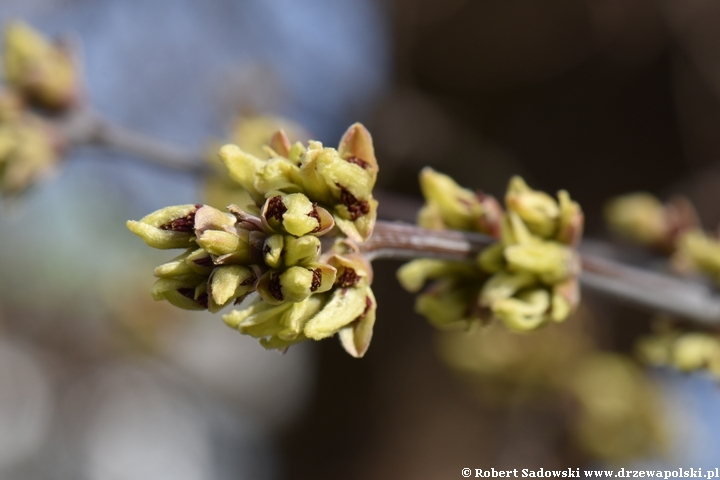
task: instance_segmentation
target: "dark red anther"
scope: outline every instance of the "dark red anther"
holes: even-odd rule
[[[268,206],[266,213],[266,216],[268,219],[273,218],[281,222],[284,214],[287,210],[287,208],[283,202],[282,197],[279,195],[269,199]]]
[[[347,207],[352,221],[356,220],[357,218],[370,212],[370,204],[366,201],[360,201],[342,185],[338,185],[341,191],[340,199],[342,204]]]
[[[311,292],[315,292],[321,285],[322,279],[322,272],[320,268],[317,268],[313,270],[312,269],[313,277],[310,289]]]
[[[368,169],[371,165],[369,163],[357,157],[352,156],[345,159],[345,160],[350,163],[355,164],[359,166],[364,169]]]
[[[284,299],[282,292],[280,281],[280,273],[272,273],[268,287],[270,292],[273,297],[280,301]]]
[[[360,275],[359,277],[353,268],[346,267],[341,274],[336,280],[336,285],[342,288],[346,288],[355,286],[360,280]]]

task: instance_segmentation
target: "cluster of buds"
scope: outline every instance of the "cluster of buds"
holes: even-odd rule
[[[56,111],[68,109],[79,101],[81,91],[78,70],[68,49],[63,44],[53,44],[33,29],[21,22],[13,22],[5,28],[3,59],[5,78],[9,86],[32,105]]]
[[[704,332],[684,332],[671,327],[666,323],[662,322],[655,325],[655,332],[643,338],[638,342],[636,347],[638,355],[643,362],[649,365],[659,367],[671,367],[684,372],[700,371],[706,371],[720,381],[720,335]]]
[[[40,117],[24,109],[23,101],[13,90],[0,90],[0,193],[9,196],[18,194],[25,190],[40,178],[50,173],[60,157],[62,146],[60,138],[51,125]]]
[[[699,272],[711,278],[716,284],[720,285],[720,238],[717,233],[707,233],[702,230],[698,216],[694,207],[685,197],[675,196],[664,204],[649,193],[635,193],[616,198],[609,202],[605,209],[605,216],[609,226],[616,234],[643,246],[668,254],[672,254],[671,263],[674,269],[680,273]]]
[[[38,33],[23,23],[15,22],[7,25],[4,36],[3,61],[5,86],[0,87],[0,192],[4,195],[15,195],[25,190],[42,177],[51,172],[61,156],[63,148],[62,137],[52,123],[31,109],[35,107],[45,112],[61,113],[76,105],[79,98],[79,84],[76,67],[68,51],[61,46],[50,43]]]
[[[704,274],[711,278],[718,285],[720,285],[720,238],[716,235],[708,234],[699,229],[686,232],[678,241],[676,250],[672,260],[673,267],[680,272],[696,271]]]
[[[233,145],[224,145],[219,154],[229,171],[231,178],[247,191],[257,206],[276,193],[302,193],[312,201],[331,212],[336,225],[343,234],[353,241],[364,241],[371,235],[376,219],[377,202],[371,194],[379,171],[370,133],[360,124],[353,124],[343,136],[337,149],[324,147],[320,142],[310,141],[307,147],[299,142],[291,144],[286,134],[281,130],[274,134],[266,150],[270,159],[264,160]]]
[[[567,380],[567,389],[576,411],[571,432],[580,446],[593,457],[616,463],[624,463],[641,455],[662,453],[667,441],[667,431],[661,420],[660,406],[657,400],[660,395],[655,386],[632,360],[620,354],[605,352],[596,352],[578,360]]]
[[[228,166],[232,177],[250,194],[254,203],[243,209],[232,204],[225,212],[205,205],[187,205],[164,208],[138,221],[128,221],[128,228],[142,238],[149,246],[162,249],[185,248],[185,253],[154,270],[158,279],[151,290],[155,300],[166,300],[180,308],[217,311],[230,304],[238,304],[248,297],[242,308],[222,317],[226,324],[242,333],[258,338],[265,348],[282,350],[305,339],[320,340],[337,334],[346,352],[361,358],[369,347],[375,320],[376,302],[371,289],[372,269],[352,240],[340,239],[324,254],[319,236],[340,231],[352,238],[370,234],[374,220],[374,207],[363,216],[345,218],[351,210],[342,192],[346,190],[358,202],[377,204],[363,188],[372,188],[377,170],[370,135],[357,123],[344,135],[339,151],[324,149],[313,141],[307,150],[298,143],[291,147],[282,130],[272,137],[269,160],[261,160],[233,145],[223,146],[219,155]],[[301,183],[291,185],[283,174],[289,172]],[[336,190],[340,190],[340,204],[334,203]],[[324,208],[316,198],[333,208],[333,213]]]
[[[518,176],[511,179],[505,198],[505,213],[493,197],[462,188],[446,176],[425,168],[421,175],[421,185],[427,204],[418,216],[421,226],[433,228],[456,228],[484,233],[499,240],[482,252],[474,264],[421,259],[408,263],[399,270],[398,277],[408,291],[419,292],[427,280],[434,280],[430,286],[416,301],[416,310],[439,327],[467,326],[477,321],[486,322],[493,318],[500,319],[508,328],[518,331],[533,330],[550,321],[562,322],[579,304],[579,258],[574,249],[582,235],[583,215],[579,205],[571,200],[567,192],[559,191],[557,200],[542,192],[533,190]]]
[[[494,408],[516,408],[519,403],[552,405],[566,421],[558,423],[567,428],[567,433],[577,441],[572,443],[588,457],[605,462],[623,462],[640,455],[656,452],[664,446],[665,430],[659,410],[657,390],[652,382],[634,362],[622,355],[600,351],[588,333],[586,324],[581,321],[566,323],[559,328],[545,329],[530,335],[516,335],[497,324],[468,333],[461,332],[446,333],[440,336],[439,347],[440,356],[447,365],[463,374],[462,378],[474,387],[479,399]]]
[[[699,229],[699,220],[695,209],[687,198],[680,196],[674,196],[664,204],[651,194],[640,192],[614,198],[605,206],[604,213],[608,226],[615,234],[637,244],[665,253],[671,253],[676,250],[678,243],[687,232]]]

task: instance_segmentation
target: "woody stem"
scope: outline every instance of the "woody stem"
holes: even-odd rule
[[[183,171],[196,175],[200,175],[207,172],[208,168],[200,152],[193,152],[188,149],[126,128],[110,120],[87,108],[83,108],[71,112],[56,122],[66,141],[71,146],[86,145],[104,147],[130,154],[140,160],[166,168]]]
[[[720,326],[720,296],[714,294],[704,285],[633,267],[589,254],[581,254],[582,272],[579,279],[584,287],[632,304],[654,311],[667,313],[708,325]],[[402,259],[425,258],[434,258],[452,260],[471,260],[486,247],[496,240],[481,234],[448,230],[443,231],[429,230],[406,224],[378,220],[371,238],[359,245],[361,250],[370,260],[386,258]]]

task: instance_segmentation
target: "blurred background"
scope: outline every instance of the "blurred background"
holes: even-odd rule
[[[380,309],[372,346],[364,360],[349,358],[334,340],[292,347],[285,355],[264,351],[254,340],[232,333],[217,315],[184,312],[151,300],[152,268],[168,259],[167,253],[147,249],[123,225],[165,205],[202,202],[203,180],[148,165],[120,153],[90,147],[73,150],[56,177],[2,208],[0,215],[0,479],[441,479],[461,478],[461,468],[546,468],[598,466],[716,468],[720,443],[720,395],[709,377],[646,370],[653,387],[653,419],[663,440],[642,455],[618,459],[587,447],[588,440],[572,435],[576,405],[533,385],[533,367],[517,375],[489,360],[477,360],[475,370],[458,367],[473,362],[453,357],[457,341],[438,334],[413,311],[413,298],[397,286],[394,261],[376,264],[375,289]],[[514,0],[2,0],[0,21],[22,18],[47,34],[71,33],[81,42],[88,96],[97,110],[120,124],[197,151],[228,136],[236,115],[271,112],[302,124],[314,137],[333,147],[349,124],[362,120],[373,134],[380,166],[381,217],[412,221],[420,198],[415,176],[425,164],[451,175],[465,186],[501,195],[511,174],[522,174],[533,187],[551,191],[566,187],[585,209],[588,237],[606,240],[601,213],[604,200],[627,191],[684,192],[695,202],[706,228],[715,228],[720,219],[720,4],[712,0],[556,0],[541,2]],[[568,334],[579,350],[631,352],[633,338],[648,330],[650,315],[584,293],[586,301]],[[516,362],[558,368],[552,353],[542,352]],[[620,428],[606,439],[591,439],[602,446],[633,434]]]

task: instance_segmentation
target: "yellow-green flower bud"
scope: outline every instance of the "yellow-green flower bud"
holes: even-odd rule
[[[550,308],[550,296],[547,290],[541,288],[519,293],[516,297],[499,300],[492,304],[491,309],[494,315],[501,320],[509,329],[523,332],[536,329],[548,320],[548,312]]]
[[[313,200],[325,205],[332,205],[334,202],[334,197],[327,183],[317,170],[317,163],[320,158],[327,155],[337,155],[337,152],[332,149],[327,149],[323,147],[322,143],[315,141],[310,141],[307,148],[302,155],[300,162],[300,175],[304,193]]]
[[[477,257],[477,265],[484,271],[491,274],[499,272],[506,268],[506,261],[504,255],[504,251],[505,247],[502,242],[498,242],[484,249]]]
[[[189,249],[188,251],[176,257],[170,261],[155,268],[154,275],[161,278],[172,278],[195,274],[196,272],[187,261],[187,259],[192,252],[193,254],[193,249]]]
[[[302,181],[300,177],[300,171],[298,166],[283,158],[278,157],[267,161],[257,172],[255,176],[255,188],[259,191],[265,193],[276,191],[281,191],[285,193],[291,193],[303,191]]]
[[[361,123],[354,123],[343,135],[339,144],[338,151],[339,156],[347,162],[355,164],[363,168],[370,175],[373,186],[379,169],[377,160],[375,156],[372,138],[368,130]]]
[[[302,331],[308,320],[318,313],[325,303],[325,299],[320,296],[311,296],[301,302],[291,303],[284,303],[280,305],[272,306],[258,299],[242,310],[234,311],[222,317],[225,323],[232,328],[238,329],[242,334],[247,334],[259,339],[262,346],[269,349],[283,349],[290,345],[307,339]]]
[[[151,247],[159,249],[186,248],[193,245],[195,240],[194,225],[194,218],[197,211],[203,205],[194,205],[190,204],[163,208],[146,216],[139,221],[128,221],[126,225],[133,233],[139,236]]]
[[[433,205],[437,208],[444,224],[451,229],[474,231],[478,231],[478,222],[483,213],[482,206],[475,193],[461,187],[449,176],[437,172],[426,166],[420,173],[420,186],[424,197],[429,205]]]
[[[327,211],[309,200],[304,194],[298,193],[286,195],[278,195],[268,198],[262,209],[262,221],[269,229],[280,232],[285,232],[298,237],[308,234],[321,235],[330,230],[334,224],[332,217]]]
[[[325,296],[321,295],[313,295],[300,302],[293,303],[291,308],[285,314],[282,323],[284,328],[276,333],[279,339],[286,341],[292,341],[299,338],[306,339],[303,331],[306,323],[320,311],[325,304],[326,300]]]
[[[680,239],[678,243],[678,252],[676,258],[676,262],[683,261],[689,262],[691,266],[704,273],[710,276],[716,283],[720,283],[720,240],[710,237],[700,230],[686,232]]]
[[[434,203],[426,203],[418,212],[416,221],[417,225],[423,228],[431,230],[442,230],[446,229],[446,225],[442,218],[442,214],[438,205]]]
[[[318,172],[324,179],[326,183],[334,194],[336,198],[340,198],[343,204],[346,204],[342,196],[354,197],[357,201],[367,199],[372,192],[374,185],[374,180],[373,175],[360,165],[351,162],[341,158],[337,151],[333,149],[325,149],[327,153],[317,157],[316,168]]]
[[[57,163],[59,154],[62,147],[60,138],[51,126],[45,121],[29,113],[25,113],[19,118],[7,123],[0,125],[0,193],[10,196],[21,193],[37,181],[51,173]]]
[[[264,243],[263,253],[265,264],[271,268],[277,268],[281,266],[283,262],[282,258],[284,245],[284,236],[279,234],[268,236]]]
[[[186,257],[185,261],[196,274],[204,275],[208,275],[211,273],[214,266],[212,258],[210,254],[202,248],[198,248],[191,253]]]
[[[677,368],[684,371],[691,371],[703,368],[711,368],[717,372],[720,367],[720,345],[717,338],[704,333],[688,333],[680,337],[675,343],[672,354],[673,360],[673,365]]]
[[[267,145],[272,151],[274,157],[280,156],[286,158],[290,155],[291,144],[289,138],[284,130],[280,129],[273,133]]]
[[[285,302],[298,302],[303,300],[314,293],[321,293],[330,289],[335,280],[336,270],[331,266],[320,263],[314,263],[303,266],[293,266],[283,271],[273,270],[266,272],[259,280],[256,288],[265,302],[272,304],[279,304]]]
[[[232,300],[243,296],[249,292],[254,290],[254,284],[257,279],[253,270],[247,267],[235,265],[216,267],[208,279],[209,307],[210,311],[213,312],[218,310]]]
[[[648,193],[635,193],[612,199],[605,207],[604,215],[610,229],[615,233],[628,239],[644,245],[655,245],[664,241],[666,234],[666,222],[662,203],[655,197]]]
[[[558,197],[560,212],[557,240],[563,243],[574,247],[578,244],[582,236],[584,225],[584,215],[578,203],[571,200],[568,192],[564,190],[558,191]]]
[[[579,264],[572,250],[561,244],[554,242],[539,242],[530,244],[512,245],[505,248],[504,255],[510,270],[517,272],[528,272],[534,274],[547,284],[555,284],[578,272]]]
[[[477,289],[466,287],[452,280],[442,280],[432,285],[430,289],[417,297],[415,304],[415,311],[424,317],[437,328],[444,329],[469,328],[475,320],[486,320],[485,315],[477,300]]]
[[[222,317],[228,326],[238,329],[240,333],[250,335],[256,338],[266,337],[275,335],[280,331],[284,329],[283,318],[284,314],[296,304],[290,303],[285,303],[277,305],[271,305],[262,301],[254,301],[246,308],[242,310],[236,310]]]
[[[538,238],[532,234],[526,225],[516,212],[510,211],[502,218],[501,238],[504,245],[526,244],[538,242]]]
[[[203,310],[208,308],[208,296],[206,290],[206,277],[195,275],[187,275],[187,276],[176,278],[159,278],[153,285],[151,292],[152,297],[156,300],[165,300],[177,307],[188,310]]]
[[[368,296],[368,287],[361,288],[340,288],[334,289],[330,298],[326,305],[312,318],[307,323],[304,328],[304,335],[311,339],[318,340],[329,337],[335,334],[342,328],[348,325],[362,315],[368,306],[367,300]]]
[[[216,230],[206,230],[197,237],[197,242],[200,246],[211,254],[217,256],[223,256],[231,254],[237,254],[241,258],[246,258],[249,262],[249,247],[247,238],[241,238],[239,234]],[[248,233],[242,231],[239,233]]]
[[[571,277],[563,282],[553,286],[552,294],[551,319],[555,322],[562,322],[571,314],[575,311],[580,301],[580,292],[579,283],[576,277]]]
[[[295,142],[290,148],[289,152],[287,157],[290,162],[294,164],[300,164],[303,156],[306,152],[306,148],[304,146],[301,142]]]
[[[493,275],[485,282],[480,293],[480,304],[487,307],[491,307],[498,301],[509,298],[522,289],[532,286],[537,282],[537,278],[532,274],[528,272],[511,272],[503,271]]]
[[[543,192],[530,189],[521,177],[516,176],[511,179],[506,196],[505,202],[508,209],[516,213],[525,223],[531,232],[544,238],[549,238],[553,236],[557,230],[560,211],[558,204],[551,196]]]
[[[473,265],[466,262],[456,262],[433,259],[416,259],[402,266],[397,272],[397,277],[403,287],[406,290],[413,293],[421,290],[424,285],[428,280],[446,277],[462,277],[470,279],[479,275],[477,268]]]
[[[342,255],[335,254],[329,257],[328,264],[335,268],[337,273],[334,282],[335,286],[339,288],[364,287],[372,284],[373,275],[373,271],[371,266],[367,259],[361,255],[351,253]]]
[[[242,150],[236,145],[229,144],[222,147],[219,152],[219,157],[227,167],[230,177],[249,193],[256,202],[262,202],[265,196],[255,188],[255,181],[256,173],[265,165],[264,161]]]
[[[367,287],[366,292],[366,307],[362,314],[352,322],[338,331],[338,336],[343,347],[350,355],[356,358],[362,358],[366,353],[372,339],[373,329],[376,317],[377,302],[371,289]]]
[[[68,52],[50,43],[37,32],[22,22],[13,22],[6,27],[5,32],[3,59],[6,79],[8,84],[21,91],[24,96],[44,107],[54,109],[66,108],[76,102],[79,96],[79,84],[76,69]]]
[[[306,235],[299,238],[291,236],[286,236],[284,243],[284,262],[285,266],[304,265],[317,261],[321,250],[321,242],[316,236]]]
[[[195,213],[194,222],[194,229],[196,234],[199,235],[208,230],[219,230],[231,233],[235,232],[234,226],[237,222],[236,217],[230,214],[221,211],[213,207],[205,205],[200,207]]]
[[[347,204],[336,205],[335,210],[338,213],[334,216],[336,225],[350,239],[356,241],[364,241],[368,239],[373,232],[376,220],[378,203],[375,199],[371,197],[366,200],[360,201],[351,196],[346,197]]]

